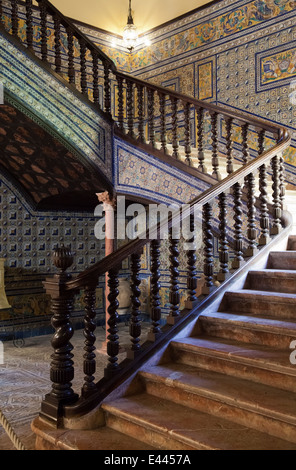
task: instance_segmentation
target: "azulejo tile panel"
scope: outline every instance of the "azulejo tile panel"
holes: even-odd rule
[[[192,199],[206,190],[210,185],[174,167],[164,163],[144,152],[116,137],[114,143],[114,185],[117,192],[138,196],[141,189],[141,196],[150,200],[160,203],[170,204],[177,203],[189,203]]]
[[[61,82],[48,72],[34,63],[26,53],[18,49],[5,37],[0,34],[0,53],[1,57],[0,70],[0,79],[6,89],[27,109],[42,122],[44,122],[89,160],[98,165],[103,172],[110,178],[112,173],[112,164],[110,156],[112,155],[111,127],[109,123],[102,119],[92,106],[83,103]]]

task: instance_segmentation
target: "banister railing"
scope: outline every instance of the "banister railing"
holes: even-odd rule
[[[188,298],[185,311],[180,308],[179,263],[178,240],[172,235],[176,218],[172,215],[168,222],[170,258],[170,311],[165,328],[161,328],[162,308],[160,302],[160,234],[163,227],[161,223],[151,228],[145,237],[131,241],[74,278],[69,273],[73,260],[72,252],[65,247],[57,248],[54,254],[54,264],[60,270],[53,278],[47,279],[44,285],[52,300],[52,324],[55,330],[52,342],[53,350],[51,369],[52,389],[43,401],[41,415],[58,423],[66,412],[80,414],[97,406],[99,398],[120,380],[124,371],[132,368],[135,361],[147,355],[175,325],[179,324],[201,300],[197,294],[198,279],[194,242],[198,234],[194,214],[198,213],[202,219],[202,233],[204,252],[204,283],[202,298],[207,297],[215,288],[214,281],[224,282],[230,274],[241,267],[247,259],[255,255],[260,247],[267,245],[271,236],[281,233],[284,192],[283,159],[282,152],[290,145],[290,136],[282,126],[202,101],[139,79],[118,71],[113,62],[47,0],[37,0],[39,18],[33,18],[32,1],[0,1],[0,14],[3,10],[2,21],[13,35],[19,38],[20,17],[26,23],[26,45],[44,61],[49,62],[57,73],[61,73],[99,108],[115,121],[117,133],[158,155],[170,155],[172,164],[181,158],[189,166],[193,165],[193,156],[197,155],[199,172],[206,173],[206,149],[211,151],[211,173],[217,183],[189,203],[182,215],[190,219],[190,248],[187,252],[187,278]],[[99,277],[108,272],[109,288],[107,365],[103,378],[96,383],[95,328],[96,309],[95,292]],[[132,307],[130,325],[131,346],[126,361],[119,365],[118,300],[118,278],[121,265],[127,258],[131,258]],[[72,383],[74,375],[71,314],[75,298],[82,289],[85,293],[85,348],[83,369],[85,377],[79,393],[73,390]],[[141,345],[140,298],[141,287],[140,262],[142,248],[150,244],[151,272],[151,328],[147,342]],[[213,230],[214,219],[218,220],[219,268],[215,272],[214,261]],[[249,132],[256,132],[257,148],[252,148],[253,158],[250,157]],[[234,148],[239,152],[241,167],[234,172]],[[49,24],[54,33],[54,46],[51,50],[47,32]],[[239,126],[241,137],[239,142],[233,139],[234,126]],[[61,35],[65,35],[66,52],[61,54]],[[268,176],[272,181],[271,202],[268,197]],[[218,126],[223,121],[226,134],[221,137]],[[271,147],[265,150],[266,137],[272,138]],[[228,176],[222,180],[221,172],[222,163]],[[39,30],[41,37],[40,44],[33,40]],[[220,147],[223,143],[226,157],[221,156]],[[246,224],[243,223],[242,213],[246,207]],[[214,201],[218,208],[214,218],[213,209]],[[228,220],[233,220],[234,224],[230,228]],[[205,127],[206,120],[209,128],[208,134]]]

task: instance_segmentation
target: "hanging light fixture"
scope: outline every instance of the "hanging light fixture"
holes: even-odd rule
[[[129,51],[131,52],[136,45],[137,44],[138,34],[136,26],[134,24],[131,7],[131,0],[129,0],[129,11],[127,24],[124,29],[123,32],[123,39],[126,46]]]

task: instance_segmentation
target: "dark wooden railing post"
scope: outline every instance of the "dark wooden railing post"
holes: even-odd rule
[[[33,48],[33,19],[32,14],[33,10],[32,5],[32,0],[26,0],[26,35],[27,45],[29,48]]]
[[[282,202],[281,201],[281,194],[280,165],[280,161],[279,156],[275,156],[271,161],[272,172],[272,177],[273,185],[272,183],[273,195],[273,224],[271,230],[271,235],[276,235],[280,233],[281,229]]]
[[[98,61],[98,55],[97,51],[93,49],[91,52],[93,65],[92,63],[93,75],[93,101],[98,107],[100,110],[100,104],[99,85],[99,80]]]
[[[127,357],[131,359],[135,358],[137,354],[141,351],[140,339],[141,333],[141,324],[140,311],[141,303],[140,299],[141,293],[140,287],[141,281],[140,277],[141,263],[141,253],[133,253],[131,256],[131,288],[132,294],[131,296],[132,306],[130,324],[130,333],[132,345],[130,350],[128,352]]]
[[[52,325],[55,331],[52,341],[53,352],[50,372],[50,376],[52,383],[52,391],[46,396],[42,404],[41,413],[48,418],[57,422],[62,416],[64,405],[73,404],[78,398],[72,388],[72,381],[74,377],[73,356],[72,352],[73,347],[70,341],[73,335],[73,329],[71,321],[71,316],[76,292],[71,290],[65,290],[66,282],[72,278],[66,271],[73,264],[73,257],[70,249],[62,246],[54,251],[53,256],[53,263],[60,271],[52,278],[47,279],[44,283],[46,291],[51,297]]]
[[[229,174],[233,173],[234,169],[233,164],[233,148],[232,133],[233,119],[230,117],[225,117],[226,127],[226,137],[227,163],[226,170],[228,174]]]
[[[268,207],[268,202],[267,179],[267,169],[265,163],[259,169],[259,189],[260,193],[259,197],[260,201],[260,222],[261,234],[259,238],[259,245],[263,246],[268,244],[270,240],[270,225]],[[259,156],[264,152],[265,148],[265,130],[260,130],[258,133],[258,154]]]
[[[16,0],[11,0],[11,16],[12,30],[12,34],[17,37],[18,37],[19,22],[18,15],[18,1]]]
[[[74,39],[73,32],[71,28],[72,27],[67,27],[66,31],[67,33],[68,54],[68,75],[69,83],[71,84],[75,84],[75,77],[74,56]]]
[[[85,289],[85,299],[84,297],[85,306],[84,329],[85,343],[84,352],[85,350],[83,368],[85,376],[84,380],[85,380],[84,384],[82,388],[82,395],[86,397],[93,393],[97,389],[94,382],[95,378],[94,375],[96,371],[96,356],[94,352],[96,349],[95,345],[96,338],[94,334],[96,327],[95,319],[96,315],[96,282],[92,285],[88,285]]]
[[[43,0],[40,1],[38,0],[40,12],[40,24],[41,44],[41,57],[43,61],[47,61],[48,52],[47,37],[47,10],[45,1]]]
[[[135,138],[134,127],[134,90],[133,83],[130,79],[126,81],[127,85],[127,119],[128,135],[133,138]]]
[[[79,38],[80,50],[80,73],[81,75],[80,80],[81,90],[82,94],[87,95],[88,95],[87,77],[86,66],[86,53],[87,49],[86,44],[83,38]]]
[[[209,202],[203,206],[203,219],[202,217],[203,225],[203,231],[204,253],[204,271],[205,283],[201,292],[205,295],[209,295],[212,291],[214,287],[213,279],[214,271],[214,265],[213,261],[214,257],[214,252],[213,237],[212,224],[213,212],[211,204]]]
[[[234,269],[240,268],[244,261],[243,254],[243,240],[242,227],[243,223],[242,218],[243,211],[242,210],[242,189],[240,183],[236,183],[233,188],[234,215],[234,222],[235,220],[234,229],[235,234],[234,237],[234,243],[235,259],[233,260],[232,267]]]
[[[207,173],[207,169],[205,166],[204,142],[204,108],[197,106],[195,106],[197,117],[198,122],[197,123],[197,131],[198,149],[198,153],[199,165],[198,170],[202,172],[203,173]]]
[[[216,178],[219,182],[221,179],[221,175],[219,171],[218,147],[218,113],[216,112],[212,112],[211,110],[210,114],[211,118],[211,130],[212,138],[211,136],[212,144],[212,170],[213,168],[212,176]]]
[[[177,98],[173,97],[171,97],[172,117],[171,115],[172,123],[172,142],[173,152],[172,157],[178,160],[180,159],[179,153],[178,148],[179,150],[178,133],[178,102]]]
[[[174,325],[179,318],[180,314],[180,306],[179,277],[179,248],[178,250],[179,243],[179,239],[174,238],[173,230],[170,229],[169,239],[170,251],[170,287],[170,302],[171,306],[169,315],[167,319],[167,324]]]
[[[159,95],[160,113],[160,138],[162,151],[167,154],[167,143],[166,128],[166,124],[165,103],[166,99],[165,101],[166,96],[163,92],[159,92],[158,95]]]
[[[3,12],[3,2],[4,1],[0,0],[0,24],[3,23],[3,18],[2,20]]]
[[[220,271],[217,276],[217,280],[220,282],[224,282],[229,272],[229,265],[228,267],[229,259],[228,231],[227,226],[228,228],[227,217],[227,196],[224,192],[219,195],[219,222],[220,220],[219,229],[220,234],[219,239],[219,245],[220,243],[219,251]]]
[[[191,153],[191,146],[190,125],[190,103],[186,102],[183,103],[184,109],[184,117],[185,137],[184,149],[185,151],[185,163],[189,165],[190,166],[192,166]]]
[[[118,277],[118,269],[113,269],[109,271],[109,278],[108,282],[109,292],[108,299],[109,303],[108,312],[109,316],[108,323],[109,328],[108,331],[107,353],[108,357],[108,364],[105,370],[105,378],[109,378],[114,376],[118,372],[119,368],[118,361],[119,348],[118,323],[119,318],[117,310],[119,306],[119,303],[117,299],[119,292],[118,288],[119,284]]]
[[[148,93],[147,97],[148,101],[148,127],[149,143],[154,149],[156,145],[155,138],[154,116],[155,96],[154,89],[148,88]]]
[[[256,208],[255,203],[256,205],[255,188],[255,178],[253,172],[246,178],[247,190],[247,196],[248,200],[247,203],[248,211],[247,215],[248,223],[248,228],[247,235],[249,242],[248,248],[245,252],[245,257],[252,257],[258,252],[257,243],[256,214]]]
[[[107,115],[111,118],[112,117],[111,112],[111,95],[110,74],[110,64],[106,61],[105,60],[103,64],[104,68],[104,110]]]
[[[143,86],[138,84],[137,87],[137,92],[138,112],[138,138],[139,142],[145,142],[144,125],[144,88]]]
[[[121,132],[124,133],[124,104],[123,79],[121,76],[117,75],[118,93],[118,127]]]
[[[194,214],[190,214],[189,227],[192,237],[185,243],[189,245],[187,252],[187,268],[188,272],[187,275],[187,279],[188,299],[186,300],[185,307],[191,310],[198,301],[196,294],[197,284],[197,275],[196,264],[197,260],[196,251],[196,246],[195,242],[196,238],[196,227]]]
[[[156,239],[151,242],[151,316],[152,326],[147,338],[151,341],[155,341],[157,337],[161,334],[160,325],[161,316],[160,287],[160,281],[159,283],[160,275],[160,241]]]
[[[60,74],[61,70],[62,61],[61,58],[61,42],[60,44],[61,36],[61,22],[59,17],[58,16],[54,16],[54,28],[55,48],[55,71]]]

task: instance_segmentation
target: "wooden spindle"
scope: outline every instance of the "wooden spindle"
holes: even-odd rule
[[[19,22],[18,15],[18,1],[16,0],[11,0],[11,16],[12,30],[12,34],[17,37],[18,37]]]
[[[213,237],[212,224],[213,212],[211,204],[208,203],[203,206],[202,217],[203,231],[204,253],[204,272],[205,282],[202,291],[203,295],[209,295],[214,287],[213,279],[214,271],[214,250]]]
[[[268,207],[268,194],[267,173],[267,169],[264,163],[259,169],[259,188],[260,196],[259,194],[260,204],[260,220],[261,234],[259,238],[259,245],[263,246],[268,244],[270,240],[270,225]],[[258,155],[260,155],[264,152],[265,148],[265,130],[261,130],[258,134]]]
[[[204,143],[204,108],[197,106],[196,105],[196,110],[198,122],[197,126],[198,146],[198,153],[199,165],[198,170],[202,172],[203,173],[207,173],[207,169],[205,165]]]
[[[126,80],[127,86],[127,117],[128,135],[133,138],[135,138],[134,129],[134,93],[133,82],[130,80]]]
[[[110,74],[110,66],[108,62],[104,60],[104,109],[106,114],[111,118],[111,93]]]
[[[173,157],[178,160],[180,160],[179,152],[178,131],[178,115],[177,111],[178,107],[178,102],[177,98],[173,97],[171,97],[172,117],[171,116],[172,122],[172,142],[173,152],[172,157]]]
[[[96,327],[95,319],[96,315],[96,309],[95,311],[96,301],[96,285],[92,286],[87,286],[85,290],[85,296],[84,300],[85,304],[84,331],[85,341],[84,352],[85,350],[83,368],[85,376],[84,380],[85,380],[84,384],[82,388],[82,393],[84,397],[88,396],[96,390],[96,386],[94,382],[95,378],[94,375],[96,371],[96,357],[95,353],[96,347],[94,346],[96,339],[94,334]]]
[[[228,231],[227,218],[227,196],[225,193],[221,193],[218,198],[219,212],[219,251],[220,271],[217,276],[217,280],[220,282],[224,282],[229,272],[229,265],[228,267],[229,259]]]
[[[40,12],[40,25],[41,31],[40,29],[41,37],[41,57],[43,61],[47,61],[48,50],[47,35],[47,9],[46,4],[44,0],[43,1],[39,2]]]
[[[123,79],[121,76],[117,76],[118,90],[118,127],[121,132],[124,133],[124,104],[123,85]]]
[[[161,148],[164,153],[167,153],[167,140],[166,121],[165,100],[166,96],[164,92],[159,91],[158,93],[159,97],[160,109],[160,134]]]
[[[55,48],[55,71],[58,73],[62,72],[61,71],[62,60],[61,59],[61,22],[60,18],[56,15],[55,17],[54,15],[54,28]]]
[[[179,318],[180,314],[179,304],[180,304],[179,279],[179,251],[178,247],[179,243],[179,239],[173,238],[173,231],[174,230],[170,229],[169,239],[170,255],[170,293],[169,297],[171,306],[169,316],[166,322],[171,325],[175,324]]]
[[[280,233],[281,229],[282,204],[281,201],[281,189],[280,184],[281,186],[280,173],[280,160],[278,156],[276,156],[271,160],[272,176],[272,182],[273,180],[272,188],[273,192],[272,196],[273,200],[273,224],[271,230],[271,235],[276,235]]]
[[[145,142],[144,125],[144,89],[143,85],[139,84],[137,84],[137,91],[138,111],[138,140],[143,143]]]
[[[80,75],[81,73],[80,79],[81,91],[83,95],[88,95],[87,79],[86,64],[86,54],[87,48],[85,40],[83,38],[79,38],[80,50]]]
[[[211,138],[212,142],[212,166],[213,170],[212,175],[215,178],[219,181],[221,180],[221,174],[219,173],[219,169],[218,148],[218,114],[215,112],[210,112],[211,118],[211,125],[212,129],[211,134],[212,134]]]
[[[243,164],[245,165],[249,162],[250,156],[249,152],[248,139],[249,124],[248,123],[244,123],[241,128],[242,134],[242,146]]]
[[[191,153],[191,146],[190,125],[190,103],[186,102],[184,104],[183,102],[184,108],[184,117],[185,137],[185,148],[184,146],[185,152],[185,163],[189,165],[190,166],[192,166]]]
[[[128,353],[128,358],[134,358],[141,350],[140,340],[141,334],[141,319],[140,317],[141,313],[140,309],[141,305],[140,297],[141,295],[141,291],[139,287],[141,283],[140,275],[141,265],[141,254],[137,253],[133,253],[131,256],[131,289],[132,293],[131,297],[132,305],[130,325],[130,330],[131,342],[132,344],[131,349]]]
[[[0,0],[0,23],[3,23],[3,0]]]
[[[97,52],[94,48],[91,52],[92,56],[92,60],[93,80],[93,101],[98,107],[100,110],[100,103],[99,84],[99,80],[98,61],[98,54]]]
[[[188,270],[187,278],[187,282],[188,296],[185,307],[191,310],[198,301],[196,294],[197,284],[197,273],[196,264],[197,260],[196,251],[196,246],[195,242],[196,238],[196,232],[195,234],[196,229],[195,220],[194,214],[190,214],[189,227],[191,235],[191,239],[186,240],[186,242],[189,246],[187,252],[187,272]]]
[[[160,275],[160,240],[153,240],[151,243],[151,307],[151,318],[152,326],[147,338],[151,341],[155,341],[157,337],[161,334],[160,324],[161,316],[161,312],[160,281],[159,283]]]
[[[247,215],[248,223],[248,229],[247,233],[249,245],[245,253],[245,257],[251,257],[255,255],[258,251],[257,244],[256,211],[256,207],[255,184],[255,178],[253,173],[249,174],[246,179],[247,195],[247,203],[248,211]]]
[[[285,183],[285,170],[284,159],[282,155],[282,153],[279,157],[280,175],[279,174],[280,180],[280,195],[281,207],[283,211],[284,209],[284,205],[286,192]]]
[[[33,48],[33,17],[32,15],[33,11],[32,4],[32,0],[26,0],[26,35],[27,45],[29,48]]]
[[[109,278],[108,283],[109,291],[108,300],[109,304],[108,311],[109,317],[108,322],[107,350],[108,360],[108,364],[105,370],[105,377],[109,378],[115,375],[119,369],[118,360],[119,347],[119,343],[118,328],[117,328],[119,316],[117,311],[119,304],[117,298],[119,294],[118,288],[119,284],[118,277],[118,269],[113,269],[109,271]]]
[[[154,90],[148,88],[148,129],[149,139],[149,143],[154,149],[156,146],[155,139],[154,118],[155,94]]]
[[[41,408],[41,414],[52,418],[56,421],[61,417],[62,407],[64,405],[71,404],[79,398],[72,388],[72,381],[74,377],[74,366],[71,340],[74,331],[71,320],[71,316],[74,306],[75,292],[66,289],[66,283],[71,279],[71,275],[66,272],[73,262],[73,256],[69,248],[63,247],[56,248],[53,254],[53,264],[60,270],[53,278],[49,278],[43,283],[47,294],[51,296],[51,306],[52,318],[51,323],[55,331],[51,342],[53,349],[52,359],[50,371],[50,377],[52,384],[52,389],[50,393],[46,395]]]
[[[234,169],[233,164],[233,141],[232,137],[233,123],[233,119],[229,117],[225,117],[226,129],[226,145],[227,163],[226,170],[228,174],[229,174],[233,173]]]
[[[75,77],[74,56],[74,39],[73,32],[71,27],[67,27],[67,33],[68,53],[68,75],[69,83],[71,84],[75,84]]]
[[[242,208],[242,189],[240,184],[236,183],[233,187],[234,214],[234,222],[235,220],[234,229],[235,234],[234,237],[234,246],[235,258],[232,264],[232,269],[237,269],[241,267],[244,261],[243,254],[243,244],[242,223],[243,225],[242,216],[243,213]]]

